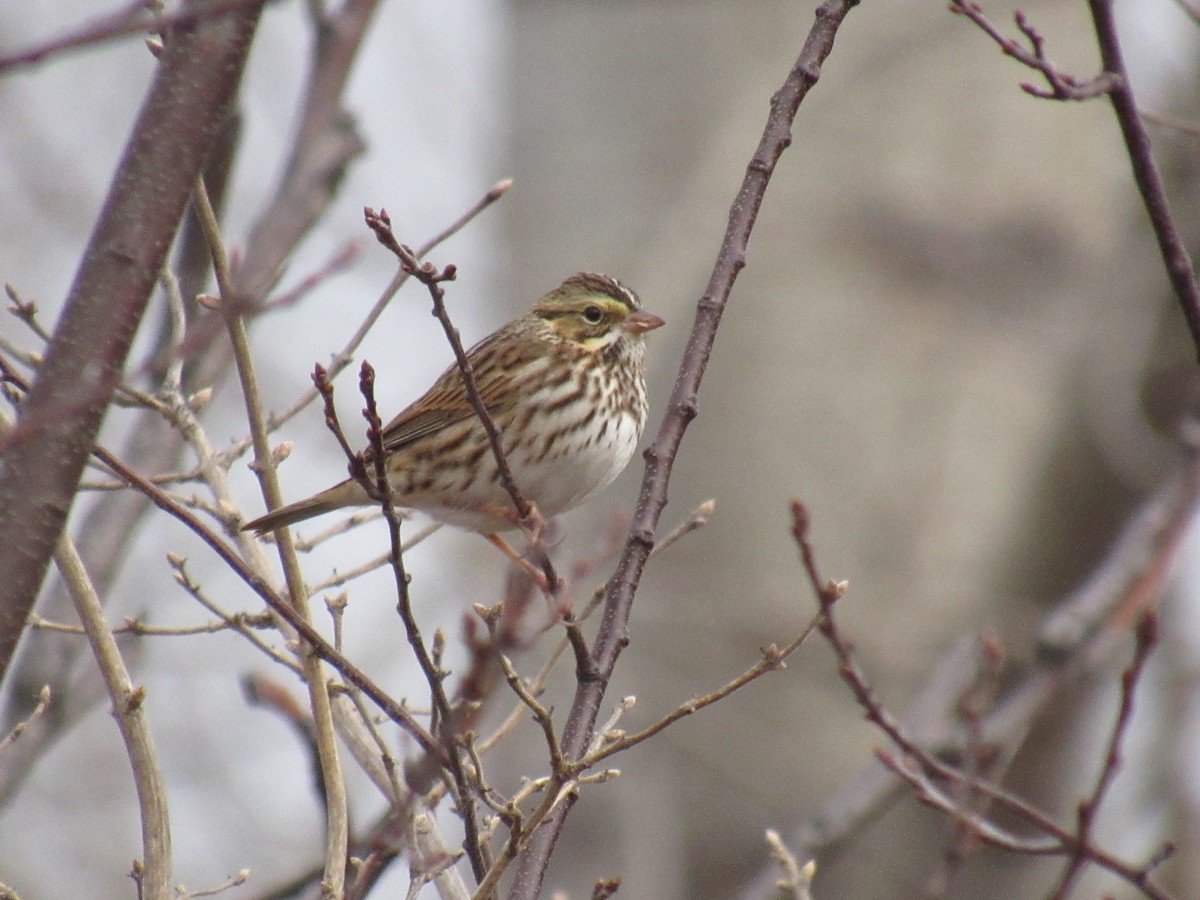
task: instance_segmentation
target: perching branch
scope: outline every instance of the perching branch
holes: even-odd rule
[[[364,211],[365,220],[380,242],[400,260],[402,270],[410,274],[426,286],[433,305],[433,314],[440,322],[453,351],[465,388],[468,399],[486,434],[498,471],[501,484],[512,500],[517,519],[535,547],[539,545],[545,526],[535,506],[527,500],[519,488],[507,461],[498,427],[480,395],[473,366],[462,344],[459,333],[450,319],[444,300],[443,282],[454,280],[457,268],[451,263],[440,271],[430,262],[421,262],[411,248],[395,239],[386,210],[375,211],[368,207]],[[560,582],[548,555],[542,552],[538,561],[546,580],[546,591],[555,596],[560,588]]]
[[[468,398],[485,431],[500,474],[501,484],[509,495],[520,520],[526,520],[534,509],[520,490],[513,476],[504,453],[498,427],[483,401],[478,389],[473,367],[463,347],[459,333],[450,320],[445,307],[442,282],[454,280],[457,270],[452,263],[439,272],[431,262],[422,263],[413,251],[395,238],[387,212],[381,209],[378,213],[368,207],[364,212],[366,223],[373,231],[381,244],[397,256],[403,269],[426,286],[433,304],[433,313],[442,325],[452,349],[466,388]]]

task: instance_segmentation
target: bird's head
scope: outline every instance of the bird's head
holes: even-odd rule
[[[618,342],[640,343],[642,334],[665,324],[661,318],[642,309],[635,293],[610,276],[590,273],[578,273],[568,278],[557,288],[539,299],[530,314],[560,339],[571,342],[590,352],[602,352]]]

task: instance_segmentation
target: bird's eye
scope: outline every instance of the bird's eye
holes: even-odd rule
[[[598,306],[592,305],[585,308],[583,315],[586,321],[591,324],[599,324],[603,317],[602,311]]]

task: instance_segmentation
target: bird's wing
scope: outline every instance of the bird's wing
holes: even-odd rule
[[[448,368],[425,394],[393,418],[383,429],[382,439],[385,452],[390,454],[428,435],[475,416],[459,367],[456,362]],[[483,340],[468,352],[474,372],[476,384],[485,407],[493,417],[514,402],[516,395],[512,388],[512,367],[528,360],[512,359],[511,347],[508,352],[498,351],[494,335]]]

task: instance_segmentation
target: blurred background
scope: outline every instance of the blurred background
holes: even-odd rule
[[[710,524],[649,566],[610,697],[639,696],[623,725],[635,729],[747,669],[765,644],[790,641],[815,608],[789,531],[788,500],[808,503],[822,572],[852,584],[840,615],[884,701],[902,712],[937,664],[971,634],[995,635],[1019,670],[1044,611],[1088,574],[1136,505],[1175,462],[1177,423],[1198,397],[1190,354],[1107,103],[1048,104],[1017,89],[1030,76],[942,3],[865,4],[848,18],[772,182],[672,479],[667,528],[709,497],[718,504]],[[454,219],[501,177],[516,179],[510,194],[432,257],[460,266],[448,302],[465,339],[483,337],[575,270],[607,271],[631,285],[669,326],[651,336],[652,437],[738,186],[769,108],[811,25],[813,3],[457,1],[383,4],[347,93],[367,148],[342,187],[336,206],[293,259],[283,283],[294,284],[354,239],[362,254],[292,309],[261,319],[253,333],[268,402],[280,409],[306,387],[311,366],[342,346],[392,274],[391,261],[361,226],[362,206],[387,207],[400,239],[417,244]],[[618,782],[589,790],[570,818],[546,887],[584,898],[596,877],[622,876],[621,898],[770,897],[765,827],[795,842],[854,779],[867,778],[880,735],[865,724],[824,646],[814,642],[778,672],[623,757]],[[238,637],[147,639],[130,648],[167,773],[179,880],[195,890],[249,866],[253,879],[230,896],[257,897],[317,859],[322,824],[301,751],[281,722],[241,699],[239,676],[271,667]],[[44,62],[0,80],[0,275],[54,320],[154,65],[137,39]],[[127,762],[103,701],[46,751],[0,809],[0,879],[26,897],[131,895],[126,873],[140,846]],[[1164,613],[1164,638],[1139,700],[1120,781],[1099,822],[1100,844],[1133,861],[1199,834],[1195,738],[1197,540],[1193,539]],[[906,797],[820,856],[816,898],[1042,896],[1062,865],[987,852],[971,857],[944,894],[930,887],[953,828]],[[279,179],[310,39],[300,4],[269,7],[246,75],[244,136],[227,202],[226,238],[236,245]],[[1012,782],[1068,824],[1099,767],[1116,699],[1116,667],[1047,709],[1012,768]],[[163,560],[168,549],[189,556],[193,575],[230,607],[256,609],[253,597],[185,534],[148,517],[111,592],[110,612],[176,625],[207,618],[175,585]],[[1197,28],[1171,0],[1117,4],[1138,97],[1144,108],[1197,121]],[[476,537],[440,532],[410,555],[422,621],[457,638],[469,604],[500,599],[504,562]],[[381,406],[396,411],[419,394],[451,358],[422,291],[402,291],[359,354],[379,369]],[[395,695],[422,696],[384,572],[352,584],[346,648]],[[1023,3],[1061,70],[1088,77],[1099,68],[1086,5],[1080,0]],[[641,467],[635,463],[613,489],[563,521],[562,563],[592,560],[632,509]],[[285,493],[298,498],[341,477],[342,459],[313,408],[277,435],[297,445],[283,472]],[[1197,136],[1161,127],[1153,132],[1182,228],[1195,238]],[[325,546],[305,561],[311,581],[381,552],[386,538],[379,527]],[[28,4],[0,21],[0,49],[20,48],[65,29],[61,12]],[[240,397],[223,382],[206,421],[217,446],[242,435]],[[495,759],[496,783],[513,786],[541,751],[532,727]],[[1163,875],[1180,897],[1200,894],[1200,875],[1186,852]],[[30,685],[62,645],[37,636],[23,647]],[[355,779],[356,821],[379,814],[378,795]],[[233,470],[248,515],[262,507],[243,464]],[[1091,872],[1078,895],[1133,895]],[[115,410],[104,438],[119,445],[132,419]],[[339,392],[345,422],[358,422],[352,378]],[[408,877],[399,865],[379,896],[401,895]],[[571,684],[566,668],[550,701],[565,711]],[[36,346],[12,318],[0,329],[12,342]],[[1011,33],[1011,7],[996,2],[986,12]],[[70,677],[86,682],[92,660],[84,651]],[[89,0],[72,17],[108,8]]]

